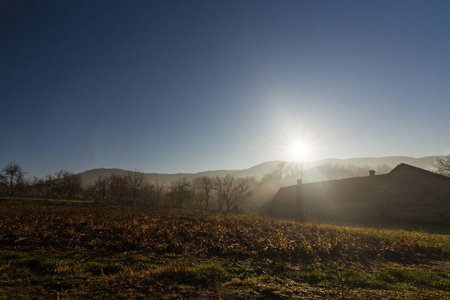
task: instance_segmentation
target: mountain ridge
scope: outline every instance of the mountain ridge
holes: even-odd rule
[[[417,158],[406,156],[387,156],[385,157],[362,157],[342,159],[333,158],[301,163],[289,162],[277,160],[264,162],[246,169],[222,170],[211,170],[194,173],[147,173],[143,172],[147,180],[153,181],[157,180],[164,185],[168,185],[173,181],[185,177],[190,180],[196,177],[205,176],[224,176],[229,174],[238,178],[253,177],[261,179],[264,175],[285,169],[294,169],[301,165],[301,168],[311,168],[326,164],[342,166],[354,166],[359,167],[366,166],[374,168],[381,165],[385,165],[393,168],[399,164],[404,163],[424,169],[433,170],[433,164],[438,156],[428,156]],[[107,177],[113,174],[123,175],[134,171],[115,168],[95,168],[79,173],[81,176],[85,185],[92,184],[99,176]]]

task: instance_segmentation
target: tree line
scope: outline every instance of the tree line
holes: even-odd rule
[[[185,177],[173,181],[167,187],[156,179],[148,181],[143,173],[136,170],[130,171],[125,175],[112,174],[106,177],[98,177],[93,183],[84,186],[81,175],[67,170],[59,170],[53,174],[40,178],[35,177],[29,181],[24,178],[26,174],[18,163],[13,162],[6,165],[2,170],[0,177],[0,194],[7,197],[11,200],[16,196],[32,198],[63,200],[89,200],[97,204],[116,205],[138,207],[154,207],[191,208],[223,211],[227,212],[244,210],[252,188],[256,182],[254,178],[237,179],[230,175],[210,177],[204,176],[189,180]]]
[[[66,200],[89,200],[98,204],[145,207],[196,208],[196,209],[215,210],[228,212],[233,211],[250,211],[255,212],[277,192],[280,187],[295,184],[298,178],[302,178],[307,181],[317,181],[312,175],[319,173],[326,176],[328,180],[367,175],[368,166],[361,167],[332,165],[327,164],[316,167],[310,173],[287,168],[282,162],[275,171],[265,175],[258,181],[254,177],[240,178],[235,178],[231,175],[210,177],[206,176],[199,177],[189,180],[185,177],[177,179],[166,186],[155,178],[149,181],[142,172],[136,170],[130,171],[125,175],[112,174],[106,177],[99,177],[92,184],[84,185],[81,175],[67,170],[59,170],[42,178],[25,179],[26,174],[18,163],[10,162],[0,171],[0,196],[6,196],[10,199],[16,196],[31,198]],[[437,158],[434,164],[435,172],[450,177],[450,154],[446,156]],[[391,169],[387,166],[383,165],[377,168],[377,173],[386,173]]]

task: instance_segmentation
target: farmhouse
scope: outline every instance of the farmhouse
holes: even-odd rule
[[[269,216],[300,219],[309,215],[317,219],[362,221],[362,220],[406,222],[450,223],[450,177],[444,176],[406,164],[400,164],[387,174],[375,175],[375,171],[370,171],[369,176],[311,183],[303,183],[298,179],[298,184],[281,188],[263,208],[262,213]]]

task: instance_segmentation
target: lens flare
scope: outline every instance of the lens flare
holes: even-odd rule
[[[297,161],[302,161],[307,158],[307,157],[309,153],[309,148],[307,144],[305,143],[299,142],[295,142],[297,143],[293,143],[289,148],[289,152],[293,160],[299,162]]]

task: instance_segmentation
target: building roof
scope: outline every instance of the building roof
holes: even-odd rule
[[[426,170],[417,167],[402,163],[395,167],[390,173],[378,175],[356,177],[318,182],[304,183],[301,185],[304,199],[313,199],[316,201],[326,200],[328,203],[333,202],[363,201],[375,193],[383,186],[397,180],[403,178],[403,173],[416,174],[432,178],[446,181],[450,183],[450,177],[445,176]],[[275,207],[281,201],[284,203],[292,202],[296,198],[298,184],[280,188],[280,189],[266,205],[264,209],[269,209]]]
[[[406,170],[420,173],[426,176],[432,176],[432,177],[444,180],[450,181],[450,177],[443,175],[427,170],[404,163],[402,163],[397,166],[389,173],[387,174],[394,174],[402,170]]]

